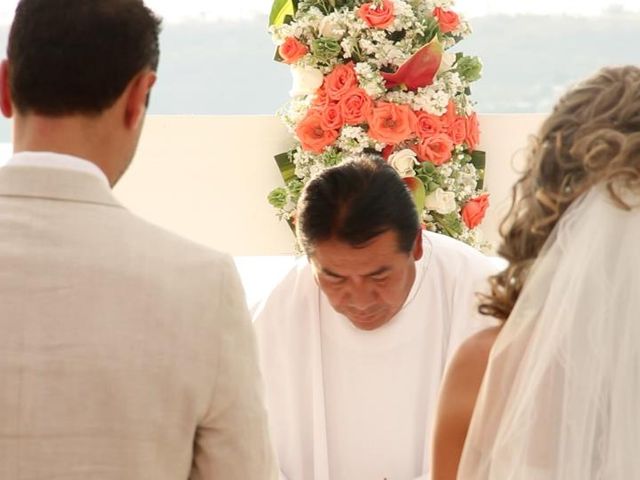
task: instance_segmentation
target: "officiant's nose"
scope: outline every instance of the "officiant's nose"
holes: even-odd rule
[[[376,304],[378,296],[374,288],[366,283],[365,279],[359,281],[355,280],[350,289],[348,289],[345,296],[346,298],[346,303],[352,307],[362,311],[365,311]]]

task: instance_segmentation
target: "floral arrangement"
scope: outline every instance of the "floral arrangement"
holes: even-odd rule
[[[303,185],[324,169],[350,159],[371,155],[380,155],[397,170],[413,194],[424,228],[451,236],[479,248],[486,247],[478,229],[488,205],[488,195],[483,191],[484,153],[477,151],[479,139],[478,121],[470,97],[470,84],[479,78],[482,66],[479,58],[448,51],[471,32],[468,23],[451,9],[453,0],[275,0],[270,17],[270,33],[277,46],[276,59],[290,66],[293,76],[292,99],[277,113],[296,137],[293,150],[275,157],[286,185],[272,191],[268,198],[281,217],[293,225],[297,200]]]

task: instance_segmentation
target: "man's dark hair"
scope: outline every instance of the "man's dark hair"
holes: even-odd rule
[[[74,114],[98,114],[113,105],[133,78],[145,68],[157,69],[159,58],[159,43],[160,19],[139,0],[21,0],[17,7],[8,42],[9,78],[13,103],[18,112],[55,116]]]
[[[300,245],[307,255],[312,255],[316,244],[325,240],[336,239],[356,247],[362,246],[378,235],[390,230],[396,232],[399,250],[408,253],[413,247],[419,227],[419,223],[414,201],[406,186],[394,169],[381,160],[364,160],[347,162],[326,170],[308,183],[303,192],[298,205],[297,234]]]

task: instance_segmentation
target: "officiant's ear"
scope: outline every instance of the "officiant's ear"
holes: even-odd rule
[[[4,60],[0,65],[0,110],[5,117],[11,118],[13,113],[13,109],[11,99],[10,87],[9,80],[9,65],[8,60]]]
[[[145,115],[149,97],[152,88],[156,80],[156,72],[149,70],[145,70],[137,75],[131,82],[127,90],[127,94],[125,116],[125,121],[126,127],[135,129],[139,126]]]
[[[422,229],[420,228],[419,228],[416,235],[412,252],[413,257],[416,261],[421,259],[423,255]]]

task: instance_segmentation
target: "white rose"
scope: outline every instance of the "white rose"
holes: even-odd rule
[[[404,149],[390,155],[387,162],[396,170],[401,177],[415,177],[415,172],[413,167],[416,163],[416,153],[412,150],[408,149]]]
[[[438,73],[446,72],[451,69],[456,60],[456,54],[448,51],[442,54],[440,68],[439,66]]]
[[[452,192],[446,192],[440,188],[439,188],[425,197],[425,207],[429,210],[431,210],[443,215],[449,214],[457,209],[457,206],[455,200],[455,194]]]
[[[319,24],[318,29],[320,36],[331,39],[338,40],[342,39],[346,32],[346,30],[337,20],[330,15],[322,18]]]
[[[458,181],[459,183],[464,189],[471,190],[475,189],[477,185],[477,180],[475,176],[473,175],[465,174],[461,174],[459,177]]]
[[[291,97],[312,94],[322,85],[324,76],[320,70],[312,67],[296,66],[292,66],[291,71],[293,79],[293,86],[289,93]]]

